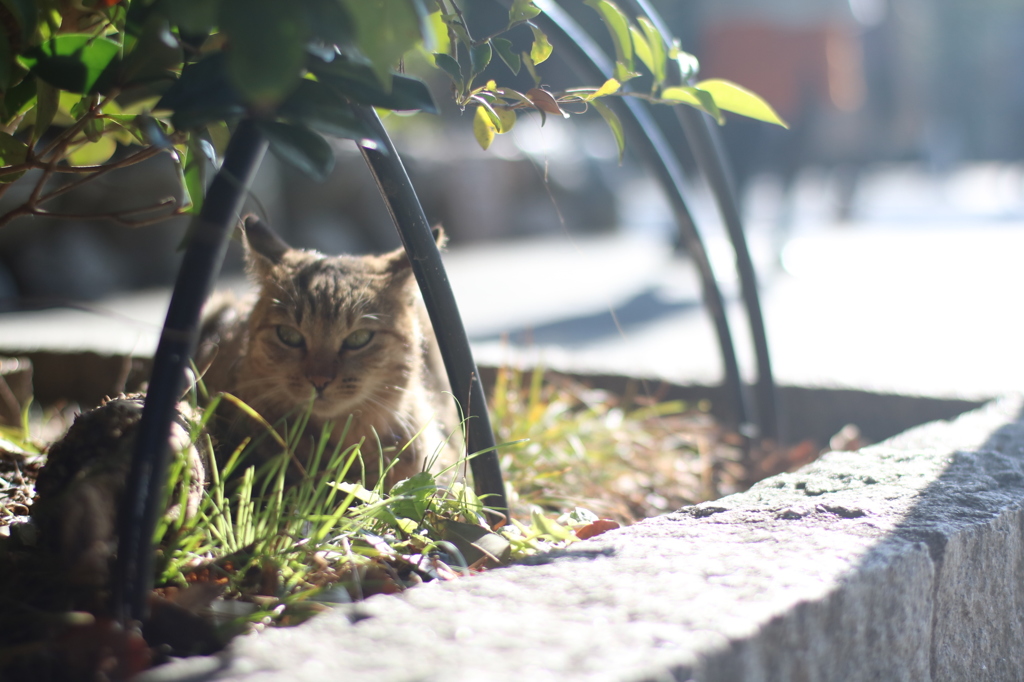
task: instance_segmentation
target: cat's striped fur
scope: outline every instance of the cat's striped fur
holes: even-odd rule
[[[449,395],[434,335],[425,314],[408,258],[402,249],[379,256],[327,256],[314,251],[292,249],[252,215],[244,221],[247,265],[259,293],[251,305],[223,299],[206,312],[199,358],[208,390],[231,392],[273,424],[294,420],[312,406],[301,452],[308,452],[326,421],[336,422],[332,438],[336,443],[349,416],[353,417],[344,446],[361,441],[366,480],[371,484],[378,479],[381,447],[385,466],[398,457],[387,477],[389,484],[418,472],[432,455],[442,451],[444,461],[453,461],[453,447],[445,438],[456,428],[454,405]],[[231,428],[235,435],[259,428],[239,416]]]

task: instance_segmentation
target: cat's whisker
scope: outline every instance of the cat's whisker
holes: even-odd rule
[[[400,411],[396,411],[389,405],[377,398],[372,397],[367,401],[378,406],[388,414],[390,414],[391,418],[399,424],[408,437],[416,432],[423,424],[417,424],[411,415],[405,414]]]

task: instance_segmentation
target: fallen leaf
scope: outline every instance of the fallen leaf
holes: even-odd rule
[[[618,522],[610,519],[600,519],[578,529],[574,532],[578,538],[582,540],[588,539],[604,533],[622,527]]]

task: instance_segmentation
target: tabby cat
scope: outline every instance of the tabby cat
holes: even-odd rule
[[[298,459],[308,458],[325,422],[333,421],[332,445],[337,443],[349,416],[353,417],[343,446],[362,441],[363,476],[369,485],[379,480],[381,462],[387,469],[386,485],[418,473],[432,456],[441,452],[443,461],[454,461],[454,445],[444,438],[457,427],[454,404],[450,397],[435,339],[420,298],[409,260],[403,249],[377,256],[330,256],[289,247],[259,219],[251,215],[244,220],[244,241],[248,271],[259,291],[255,302],[248,305],[222,300],[205,312],[198,366],[207,366],[204,379],[209,392],[226,391],[237,396],[272,424],[293,423],[306,411],[312,409]],[[259,430],[251,419],[237,417],[232,427],[234,433]],[[443,232],[434,232],[440,246],[444,242]],[[263,456],[270,456],[272,448],[263,447]]]

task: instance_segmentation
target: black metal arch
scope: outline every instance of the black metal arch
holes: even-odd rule
[[[464,415],[468,451],[473,457],[470,461],[476,493],[484,497],[487,506],[507,512],[508,506],[493,432],[479,375],[460,314],[436,244],[422,207],[400,158],[380,120],[371,107],[356,107],[357,117],[385,142],[385,150],[361,149],[408,253],[425,302],[444,362],[452,390]]]
[[[693,259],[701,279],[705,306],[714,324],[725,373],[724,385],[736,426],[745,432],[750,413],[739,370],[732,336],[726,314],[724,302],[703,242],[685,201],[686,185],[681,165],[644,102],[628,98],[608,98],[606,102],[620,118],[630,146],[642,159],[657,178],[672,206],[682,242]],[[547,36],[554,48],[554,54],[565,61],[580,77],[598,84],[613,76],[613,63],[590,36],[555,2],[543,2],[543,13],[532,19]],[[513,0],[499,0],[504,5],[510,7]]]
[[[122,622],[144,619],[153,579],[152,539],[160,513],[161,494],[169,463],[167,436],[197,338],[200,313],[220,270],[230,234],[267,146],[250,120],[242,120],[232,138],[222,166],[212,184],[182,262],[156,355],[119,520],[119,549],[114,584],[114,611]],[[508,508],[483,392],[458,310],[425,216],[398,155],[372,109],[360,109],[359,116],[385,140],[385,150],[363,152],[412,261],[439,342],[454,393],[467,414],[467,439],[470,453],[484,452],[471,460],[476,488],[496,508]],[[685,184],[680,164],[644,103],[628,98],[610,102],[622,121],[632,145],[657,176],[671,202],[682,239],[697,266],[702,281],[705,304],[714,321],[725,368],[725,385],[739,426],[748,423],[748,410],[723,301],[702,241],[684,200]],[[714,190],[735,248],[759,361],[759,415],[764,435],[771,435],[775,415],[774,392],[752,266],[721,155],[716,151],[713,131],[699,114],[680,107],[680,122]],[[545,12],[535,18],[562,56],[582,77],[602,82],[612,76],[612,63],[588,35],[557,5],[545,2]],[[634,8],[661,24],[644,0],[635,0]]]
[[[113,610],[120,621],[143,620],[147,614],[149,594],[153,584],[153,538],[162,509],[164,487],[171,456],[168,440],[178,401],[185,385],[186,372],[197,342],[201,309],[212,291],[226,252],[228,242],[251,184],[268,146],[251,119],[244,119],[239,124],[225,152],[224,160],[208,191],[201,213],[192,222],[191,237],[179,270],[156,353],[118,520],[119,545],[113,583]]]
[[[776,390],[759,296],[759,287],[747,244],[733,180],[727,165],[717,129],[709,116],[689,106],[678,105],[674,108],[679,123],[701,170],[708,182],[733,246],[743,299],[756,358],[757,378],[755,389],[757,423],[762,437],[781,440]],[[672,34],[669,28],[647,0],[624,0],[635,15],[647,17],[664,37]]]
[[[162,511],[163,491],[170,461],[168,439],[177,403],[185,384],[186,370],[197,343],[201,309],[215,286],[232,230],[268,145],[250,119],[240,121],[197,219],[176,280],[156,355],[118,521],[119,543],[114,578],[113,610],[122,624],[147,618],[148,597],[153,585],[153,536]],[[362,150],[402,238],[435,330],[454,394],[458,398],[466,418],[467,441],[476,491],[490,507],[507,511],[508,506],[485,398],[458,309],[426,217],[395,148],[372,108],[357,108],[357,113],[385,143],[385,150]]]

